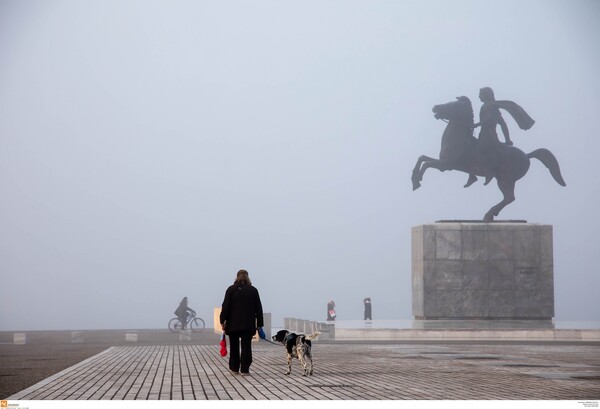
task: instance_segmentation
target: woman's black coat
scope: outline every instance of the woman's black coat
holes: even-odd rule
[[[225,295],[220,316],[220,324],[226,323],[225,330],[226,334],[237,332],[254,331],[259,327],[264,327],[262,306],[258,290],[251,285],[235,283],[227,289]]]

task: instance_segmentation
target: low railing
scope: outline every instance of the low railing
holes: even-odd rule
[[[284,318],[284,329],[292,332],[308,334],[314,333],[316,331],[322,332],[316,340],[335,340],[335,325],[332,323],[327,323],[294,318]]]
[[[335,323],[313,321],[294,318],[284,318],[284,328],[292,332],[310,334],[317,330],[321,332],[317,340],[328,341],[376,342],[387,341],[507,341],[584,342],[600,342],[600,328],[562,329],[532,325],[528,328],[522,323],[518,325],[508,324],[504,327],[482,328],[478,325],[465,323],[461,326],[454,321],[446,322],[446,326],[441,325],[429,328],[421,322],[416,322],[412,327],[388,325],[375,321],[362,322],[362,326],[357,324],[361,321],[339,321]]]

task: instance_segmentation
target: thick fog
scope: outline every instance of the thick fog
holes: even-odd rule
[[[478,219],[502,197],[494,181],[485,187],[482,180],[465,190],[466,173],[428,171],[419,190],[412,192],[411,171],[419,155],[438,156],[444,123],[433,118],[431,107],[463,95],[471,98],[478,121],[480,87],[493,87],[497,99],[515,100],[537,121],[531,130],[523,131],[506,115],[514,144],[526,152],[545,147],[557,156],[568,187],[559,186],[540,162],[533,160],[529,173],[517,183],[515,200],[498,217],[554,225],[555,319],[600,321],[599,217],[600,91],[600,1],[553,1],[310,1],[294,2],[2,0],[0,8],[0,330],[136,328],[164,328],[182,297],[212,326],[212,313],[240,268],[247,269],[277,327],[285,316],[324,321],[328,299],[336,301],[338,320],[362,319],[363,298],[372,297],[374,319],[411,319],[411,227],[444,219]]]

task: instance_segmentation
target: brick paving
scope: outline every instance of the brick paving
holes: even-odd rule
[[[35,385],[8,398],[28,400],[70,399],[112,400],[413,400],[600,400],[600,345],[522,344],[356,344],[314,343],[315,371],[312,377],[302,377],[298,361],[294,361],[291,376],[285,376],[286,362],[284,348],[263,342],[253,345],[254,362],[251,368],[252,377],[229,374],[226,358],[221,358],[217,345],[180,345],[114,346]]]

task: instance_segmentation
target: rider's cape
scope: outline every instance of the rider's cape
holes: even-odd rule
[[[527,113],[524,109],[514,102],[506,100],[500,101],[495,101],[495,103],[498,107],[507,111],[513,118],[521,129],[526,130],[531,128],[535,122]]]

